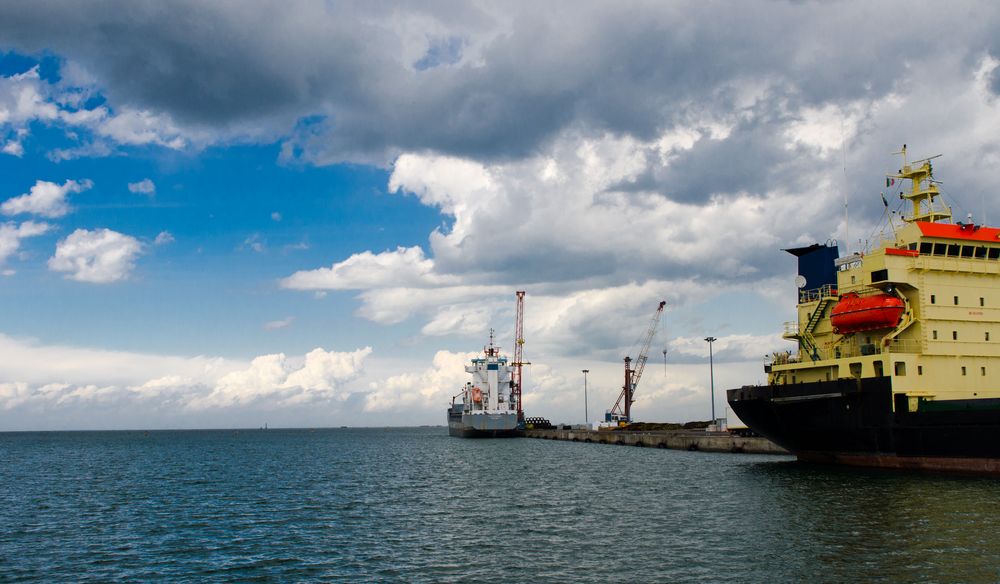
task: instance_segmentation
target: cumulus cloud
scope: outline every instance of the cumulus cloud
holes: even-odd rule
[[[431,366],[421,372],[396,375],[381,381],[372,383],[365,399],[364,410],[371,412],[388,411],[432,407],[442,409],[469,379],[463,368],[475,354],[438,351],[434,356]]]
[[[155,194],[156,190],[155,182],[148,178],[142,180],[134,183],[128,183],[128,190],[133,193],[142,194],[151,196]]]
[[[7,222],[0,225],[0,264],[2,264],[19,249],[23,239],[40,235],[46,233],[50,228],[49,224],[30,221],[26,221],[19,224],[12,222]]]
[[[77,181],[73,180],[68,180],[61,185],[46,181],[38,180],[28,193],[9,199],[0,205],[0,212],[9,216],[21,214],[32,214],[50,218],[61,218],[70,212],[70,208],[66,200],[67,195],[71,193],[79,193],[92,188],[93,184],[90,180]]]
[[[174,242],[175,240],[174,236],[168,231],[162,231],[158,233],[153,242],[157,246],[169,244]]]
[[[448,4],[360,3],[336,6],[304,1],[246,11],[237,5],[184,2],[164,7],[116,1],[97,8],[63,0],[5,5],[0,13],[0,33],[15,50],[32,53],[45,48],[67,57],[75,73],[67,76],[70,85],[98,84],[115,111],[88,113],[95,136],[122,144],[157,144],[170,148],[229,139],[285,138],[284,155],[318,163],[373,161],[386,164],[404,152],[432,151],[482,160],[525,157],[568,130],[631,136],[643,141],[689,123],[692,118],[745,108],[749,99],[768,103],[774,120],[806,107],[821,112],[831,103],[881,98],[906,86],[917,62],[930,80],[952,67],[961,75],[976,69],[975,56],[1000,54],[995,28],[997,7],[987,2],[974,3],[967,11],[932,5],[913,12],[905,2],[889,2],[872,11],[864,1],[829,4],[778,3],[768,6],[766,17],[754,5],[719,6],[691,1],[671,4],[630,2],[625,9],[599,2],[553,2],[544,6],[483,3]],[[61,88],[60,102],[45,96],[25,100],[32,118],[54,120],[80,114],[78,93]],[[961,30],[961,42],[941,44],[941,32]],[[16,82],[21,92],[37,85],[37,75]],[[204,25],[192,28],[175,15],[182,12]],[[900,12],[909,14],[906,28],[896,26]],[[877,55],[880,67],[871,67],[872,55]],[[951,63],[933,62],[943,54]]]
[[[300,366],[292,365],[284,354],[263,355],[254,359],[248,368],[225,375],[216,382],[211,392],[189,402],[189,408],[196,409],[238,406],[265,399],[274,401],[279,405],[291,405],[321,399],[345,398],[337,390],[346,382],[357,377],[365,359],[373,351],[369,346],[349,353],[340,353],[317,348],[306,354]]]
[[[263,355],[246,362],[218,358],[157,355],[39,344],[0,334],[0,347],[7,358],[0,365],[0,379],[11,380],[0,383],[0,412],[27,411],[44,415],[75,409],[97,413],[112,408],[159,410],[176,415],[213,410],[232,410],[263,404],[273,408],[290,408],[314,402],[341,402],[350,394],[345,385],[362,374],[364,362],[371,353],[370,346],[348,352],[329,351],[317,348],[300,357],[287,357],[283,354]]]
[[[425,258],[423,250],[417,246],[407,248],[399,247],[393,251],[386,251],[376,254],[368,251],[357,254],[328,268],[297,272],[281,281],[282,286],[289,289],[306,290],[364,289],[376,287],[433,285],[444,283],[446,279],[433,274],[434,264],[432,260]]]
[[[42,80],[37,66],[23,73],[0,77],[0,139],[8,137],[2,149],[4,153],[20,157],[24,154],[23,142],[29,135],[30,123],[38,122],[63,128],[68,139],[76,144],[70,147],[53,149],[47,156],[56,162],[87,156],[106,156],[114,152],[117,145],[139,146],[152,144],[180,150],[194,142],[203,145],[209,140],[204,132],[192,129],[182,133],[169,114],[124,106],[118,112],[104,104],[89,109],[84,106],[87,99],[97,93],[94,77],[83,73],[79,65],[72,61],[66,61],[62,68],[62,79],[58,82]]]
[[[95,283],[110,283],[126,279],[135,266],[135,260],[143,251],[143,244],[134,237],[104,228],[96,230],[77,229],[66,238],[58,242],[54,256],[49,259],[48,264],[49,269],[58,272],[64,272],[67,278],[77,281]]]

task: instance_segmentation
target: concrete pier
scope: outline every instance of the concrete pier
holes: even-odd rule
[[[637,446],[683,450],[715,452],[764,454],[790,454],[785,450],[764,437],[740,437],[724,432],[713,432],[682,430],[666,431],[605,431],[549,429],[545,430],[529,429],[524,434],[529,438]]]

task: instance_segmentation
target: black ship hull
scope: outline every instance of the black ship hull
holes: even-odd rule
[[[911,412],[905,396],[899,396],[894,408],[890,376],[771,386],[748,386],[726,392],[729,404],[742,421],[755,431],[790,451],[803,461],[893,468],[950,471],[1000,475],[1000,399],[979,399],[927,402]]]
[[[496,427],[487,420],[479,420],[473,423],[471,420],[482,416],[467,417],[468,421],[463,420],[463,414],[460,408],[451,406],[448,410],[448,420],[449,436],[465,438],[511,438],[524,436],[524,430],[516,426],[516,416],[510,416],[509,427]]]

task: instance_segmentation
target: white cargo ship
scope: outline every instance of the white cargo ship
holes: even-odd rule
[[[484,347],[483,356],[472,359],[470,364],[465,367],[465,371],[472,374],[472,381],[466,383],[461,392],[453,397],[448,412],[449,435],[468,438],[479,437],[513,437],[523,435],[523,430],[518,423],[518,398],[514,376],[515,366],[500,354],[500,349],[494,345],[493,334],[491,330],[489,346]]]

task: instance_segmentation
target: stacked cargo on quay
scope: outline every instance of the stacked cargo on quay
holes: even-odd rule
[[[768,384],[728,390],[728,400],[735,413],[752,429],[795,454],[800,460],[868,466],[1000,474],[1000,229],[977,225],[970,220],[952,223],[951,210],[938,199],[940,195],[930,159],[907,163],[904,145],[902,169],[887,178],[887,185],[910,181],[909,190],[899,194],[911,207],[901,226],[872,250],[840,257],[835,243],[786,250],[798,257],[798,321],[786,324],[784,338],[796,342],[798,350],[773,354],[766,369]]]

